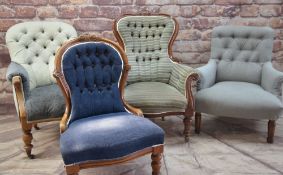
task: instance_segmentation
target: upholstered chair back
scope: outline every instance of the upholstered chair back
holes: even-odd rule
[[[129,64],[133,67],[129,73],[128,82],[129,84],[137,82],[150,81],[161,82],[168,83],[171,72],[171,66],[170,61],[168,53],[168,47],[174,33],[177,24],[171,17],[163,15],[156,16],[126,16],[120,19],[116,23],[115,29],[119,36],[117,36],[121,39],[124,44],[124,48],[128,58]]]
[[[273,41],[273,29],[266,27],[258,27],[236,26],[221,26],[215,28],[212,33],[211,54],[211,58],[217,62],[216,82],[227,81],[241,81],[259,84],[261,83],[261,75],[263,63],[271,61]]]
[[[47,22],[41,21],[39,22],[26,22],[17,24],[9,29],[6,34],[6,43],[10,53],[11,61],[19,64],[24,67],[27,72],[29,77],[29,81],[30,89],[37,87],[51,84],[55,82],[55,80],[52,75],[54,68],[54,62],[55,54],[57,50],[65,41],[73,38],[77,36],[76,30],[70,25],[65,23],[59,22]]]
[[[121,78],[123,67],[123,60],[117,49],[111,45],[100,41],[90,41],[88,42],[80,42],[71,46],[63,53],[61,62],[62,72],[65,78],[70,94],[71,104],[71,113],[69,121],[69,125],[73,121],[86,117],[110,113],[121,112],[125,112],[119,89],[119,83]]]

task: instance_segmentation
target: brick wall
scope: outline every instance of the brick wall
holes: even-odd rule
[[[10,60],[4,39],[6,30],[11,26],[19,22],[35,20],[51,20],[64,21],[73,25],[81,33],[92,33],[112,39],[114,39],[112,31],[112,24],[114,19],[125,13],[137,13],[141,11],[148,11],[154,13],[166,13],[176,17],[180,25],[180,31],[174,46],[174,50],[175,56],[179,58],[185,63],[196,66],[207,62],[210,54],[210,35],[212,30],[215,26],[232,24],[237,25],[263,26],[267,25],[272,27],[276,33],[276,37],[274,43],[273,63],[276,68],[283,71],[283,0],[1,0],[0,5],[0,111],[5,110],[4,104],[13,104],[11,87],[5,79],[6,70]]]

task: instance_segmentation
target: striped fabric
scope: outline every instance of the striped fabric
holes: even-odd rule
[[[137,82],[152,81],[168,83],[171,74],[171,70],[173,65],[168,57],[168,44],[170,40],[173,33],[175,24],[173,20],[169,17],[161,16],[128,16],[119,20],[117,29],[121,36],[125,44],[125,50],[129,59],[129,63],[132,67],[129,73],[128,82],[129,84]]]
[[[183,94],[185,95],[186,93],[186,81],[188,76],[194,73],[196,73],[196,71],[192,68],[185,65],[179,64],[174,64],[170,78],[169,83],[169,84],[173,86],[177,89]]]
[[[185,96],[178,91],[177,89],[170,85],[164,83],[158,82],[138,82],[140,83],[135,83],[127,86],[125,90],[125,100],[130,104],[134,106],[142,109],[144,113],[158,113],[171,111],[174,112],[184,112],[186,108],[187,104],[187,100]]]

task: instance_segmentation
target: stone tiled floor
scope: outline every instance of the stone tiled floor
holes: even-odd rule
[[[168,117],[164,122],[159,119],[152,120],[166,131],[165,146],[165,151],[162,162],[162,175],[240,175],[244,174],[267,175],[283,175],[283,119],[278,119],[274,145],[265,143],[267,122],[265,121],[246,120],[225,118],[205,115],[203,118],[203,129],[200,135],[195,135],[193,132],[189,143],[185,143],[181,135],[183,127],[182,122],[182,118],[176,116]],[[41,130],[37,131],[33,131],[34,135],[34,147],[33,152],[36,156],[36,159],[32,160],[27,159],[23,151],[20,126],[16,115],[0,115],[0,175],[31,175],[40,174],[45,175],[64,174],[63,164],[59,150],[59,133],[58,122],[40,124]],[[142,175],[151,174],[150,159],[149,155],[128,163],[115,166],[84,170],[79,173],[82,175],[90,174],[109,175]]]

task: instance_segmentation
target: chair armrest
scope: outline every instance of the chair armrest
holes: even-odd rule
[[[13,78],[13,77],[17,76],[21,78],[24,94],[25,97],[29,96],[29,77],[27,72],[21,65],[14,62],[11,62],[11,63],[8,67],[6,75],[6,79],[11,82],[12,82]]]
[[[169,84],[176,88],[179,91],[186,96],[188,87],[189,86],[191,86],[191,81],[190,83],[189,80],[193,81],[197,81],[198,77],[199,77],[196,70],[188,66],[182,64],[174,63],[174,64],[169,81]],[[189,82],[189,85],[188,84]]]
[[[139,116],[143,117],[143,113],[141,109],[134,107],[129,104],[123,99],[123,103],[126,109],[130,112],[137,116]]]
[[[198,86],[197,89],[199,90],[211,87],[215,82],[216,76],[217,64],[215,60],[210,59],[210,61],[205,65],[201,67],[197,68],[197,70],[200,76],[200,78],[198,82]]]
[[[23,88],[22,78],[21,77],[16,75],[17,76],[13,76],[12,81],[12,85],[14,90],[15,102],[16,107],[18,115],[21,121],[24,120],[26,120],[27,114],[26,116],[25,103],[25,98]]]
[[[283,76],[283,72],[278,71],[275,69],[273,67],[271,63],[272,62],[266,62],[268,63],[264,63],[262,70],[262,74],[261,85],[265,90],[277,96],[282,96],[282,90]]]

